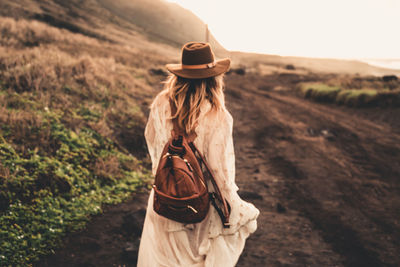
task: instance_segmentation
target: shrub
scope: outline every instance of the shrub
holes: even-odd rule
[[[377,96],[377,100],[376,102],[381,106],[391,106],[400,107],[400,89],[396,89],[398,90],[383,90],[379,91]]]
[[[302,95],[306,98],[310,98],[319,102],[329,102],[352,107],[360,107],[383,106],[381,107],[390,106],[400,106],[400,89],[395,90],[383,89],[342,89],[337,86],[331,86],[319,83],[305,83],[300,85],[299,89]]]
[[[336,95],[340,92],[340,88],[336,86],[330,86],[325,84],[317,83],[314,83],[310,84],[302,84],[301,87],[301,91],[306,98],[310,98],[321,102],[334,102],[336,98]]]
[[[336,103],[340,104],[344,104],[348,106],[359,107],[364,107],[369,106],[376,105],[378,91],[374,89],[356,89],[352,90],[344,90],[338,93],[336,100]]]

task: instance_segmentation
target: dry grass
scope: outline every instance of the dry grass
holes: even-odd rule
[[[120,178],[122,175],[120,170],[119,161],[117,157],[118,156],[111,155],[105,158],[98,158],[95,163],[93,170],[95,175],[97,175],[100,179],[105,180],[112,180],[116,178]]]
[[[118,94],[116,88],[125,88],[129,90],[136,91],[140,88],[150,89],[148,85],[135,78],[136,70],[115,62],[115,58],[99,57],[95,57],[87,55],[83,55],[76,57],[62,51],[55,47],[36,47],[31,49],[19,50],[10,50],[6,56],[0,56],[0,67],[2,71],[0,77],[5,88],[11,88],[19,93],[27,91],[59,92],[66,87],[71,89],[66,93],[75,94],[79,94],[83,97],[99,100],[106,98],[113,94]]]
[[[18,146],[18,151],[23,152],[32,148],[27,137],[32,127],[40,128],[40,112],[53,112],[62,115],[62,122],[69,128],[77,132],[82,127],[87,126],[107,137],[112,139],[130,152],[141,156],[145,156],[145,143],[143,137],[145,118],[143,110],[147,110],[147,106],[162,78],[149,74],[150,68],[160,68],[165,62],[164,58],[145,51],[141,54],[133,47],[101,41],[83,35],[52,27],[40,22],[22,20],[0,17],[0,98],[1,111],[0,122],[8,127],[16,144],[18,140],[25,140],[26,146]],[[36,133],[41,136],[32,135],[46,145],[45,133]]]
[[[50,135],[50,130],[48,126],[43,123],[42,115],[28,111],[22,110],[6,109],[3,105],[0,109],[0,129],[0,133],[3,132],[3,136],[7,136],[8,141],[14,145],[15,150],[22,154],[22,156],[26,156],[30,151],[39,150],[39,149],[53,153],[56,148],[52,142]]]
[[[98,40],[78,34],[72,34],[68,30],[50,27],[46,24],[38,21],[18,20],[18,21],[12,18],[8,18],[2,17],[0,20],[0,33],[1,37],[0,41],[0,45],[15,48],[23,48],[37,46],[41,44],[60,43],[72,44],[76,43],[94,46],[100,46],[100,42]]]

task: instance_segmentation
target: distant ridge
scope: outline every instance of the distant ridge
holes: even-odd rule
[[[288,65],[294,65],[295,68],[314,72],[327,73],[335,73],[357,75],[373,75],[377,76],[388,75],[395,75],[400,77],[400,70],[385,68],[386,67],[377,66],[358,60],[350,60],[327,58],[313,58],[289,56],[284,56],[243,52],[235,51],[231,51],[230,54],[235,64],[249,66],[253,68],[256,67],[259,69],[267,65],[269,69],[267,72],[279,71],[279,68],[284,68]],[[278,69],[271,69],[271,65],[277,68]]]
[[[174,3],[170,3],[163,0],[87,0],[83,1],[77,0],[70,0],[66,1],[60,0],[43,1],[37,0],[2,0],[0,3],[0,15],[9,17],[40,20],[49,24],[55,27],[62,28],[102,40],[106,40],[112,42],[118,42],[136,35],[140,35],[146,37],[151,42],[160,43],[179,48],[185,43],[189,41],[205,41],[206,35],[206,24],[190,11]],[[220,45],[214,37],[210,33],[210,42],[217,54],[226,54],[227,51]],[[110,37],[110,28],[117,29],[121,33],[117,33],[121,39]],[[132,39],[129,43],[135,45]]]
[[[374,66],[392,69],[399,70],[400,70],[400,59],[359,59],[359,61],[367,63]]]
[[[185,43],[191,41],[205,41],[206,31],[206,24],[198,18],[195,14],[175,3],[171,3],[164,0],[137,0],[133,1],[125,0],[98,0],[104,7],[125,20],[138,26],[151,38],[156,41],[160,41],[181,47]],[[214,50],[221,52],[227,52],[212,35],[210,35],[210,42]]]

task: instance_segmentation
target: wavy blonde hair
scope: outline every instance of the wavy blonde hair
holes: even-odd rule
[[[184,78],[171,74],[164,83],[164,89],[169,97],[174,102],[177,109],[176,113],[171,115],[170,119],[176,119],[180,128],[185,130],[188,135],[196,126],[198,121],[198,117],[200,113],[200,108],[205,101],[209,101],[211,105],[211,110],[216,111],[225,108],[224,93],[223,94],[224,87],[223,74],[213,77],[201,79],[190,79]]]

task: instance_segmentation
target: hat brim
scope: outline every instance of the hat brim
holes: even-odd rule
[[[176,75],[185,78],[198,79],[207,78],[219,75],[228,71],[230,67],[230,62],[232,61],[228,58],[224,58],[226,59],[217,60],[215,66],[211,68],[199,69],[182,69],[182,64],[167,64],[166,66],[167,70]]]

